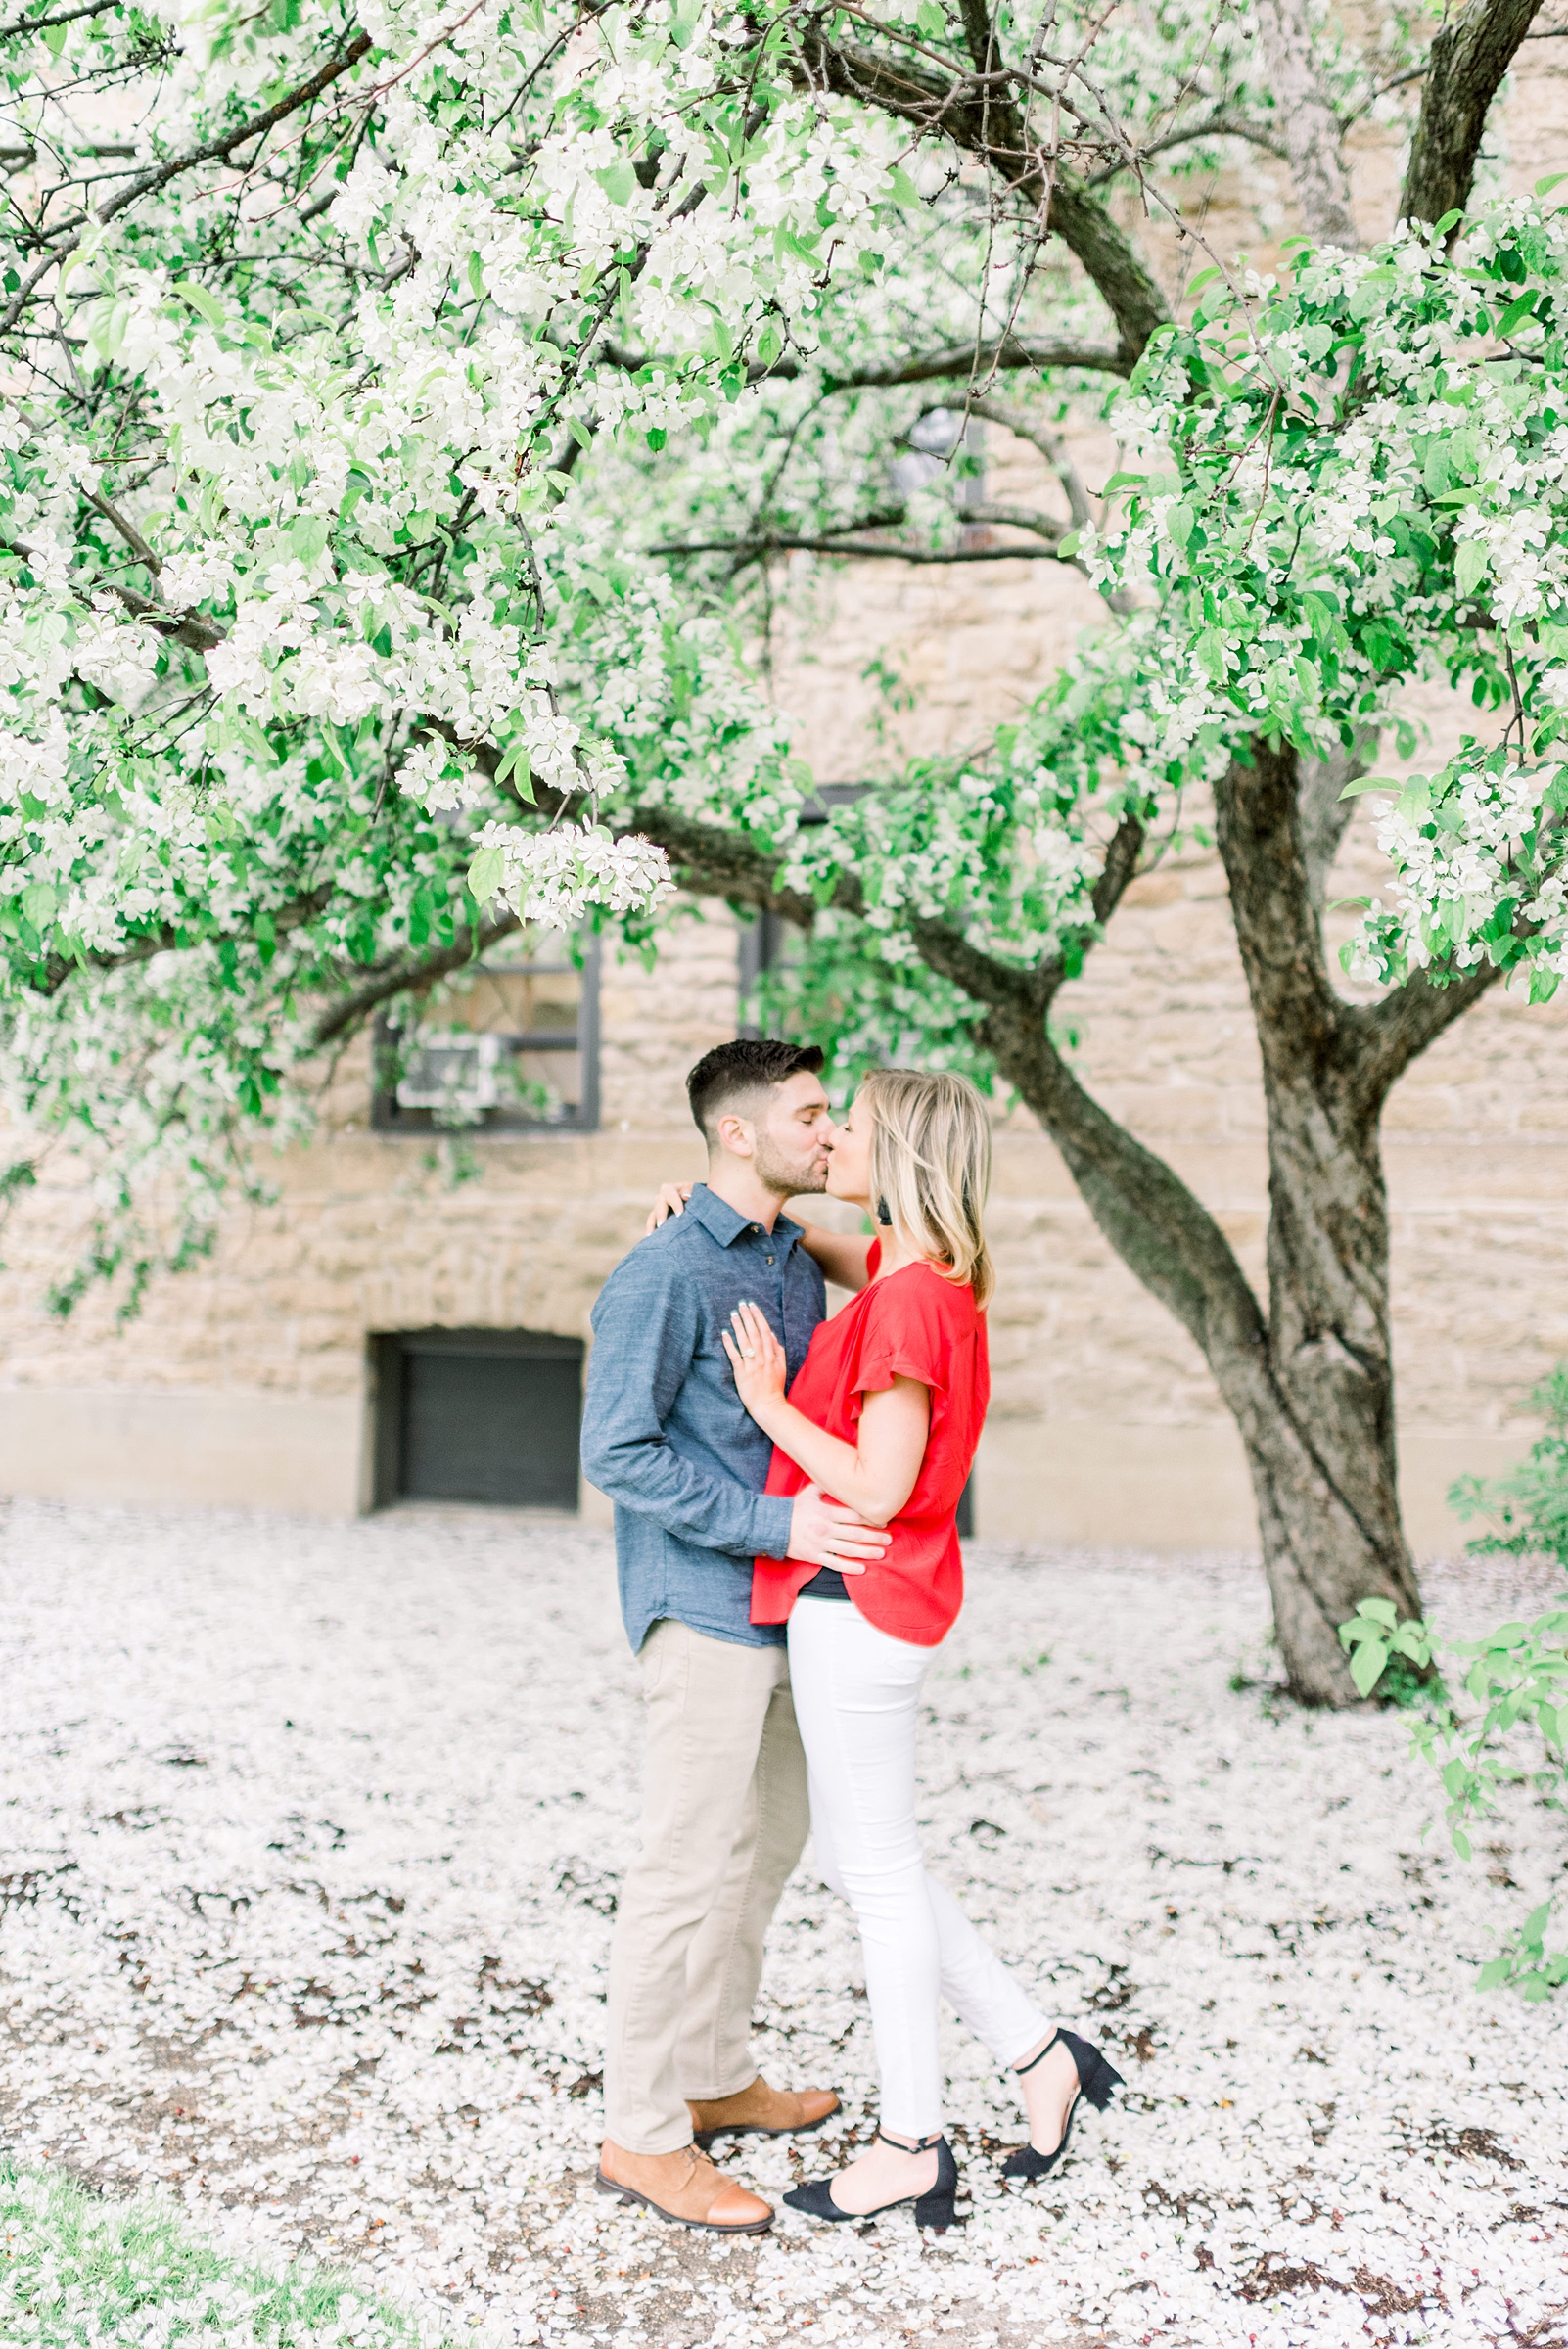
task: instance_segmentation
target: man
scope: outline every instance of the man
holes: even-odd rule
[[[811,1488],[792,1500],[763,1494],[772,1446],[741,1405],[719,1339],[734,1307],[748,1298],[761,1306],[796,1373],[825,1310],[823,1278],[782,1202],[825,1187],[827,1106],[816,1048],[744,1038],[710,1051],[687,1079],[692,1112],[709,1147],[709,1173],[684,1211],[644,1239],[610,1276],[597,1304],[581,1444],[585,1475],[613,1498],[623,1620],[643,1671],[648,1735],[641,1848],[623,1885],[612,1945],[600,2187],[676,2223],[721,2233],[762,2233],[773,2221],[770,2204],[716,2169],[702,2148],[718,2134],[781,2135],[817,2126],[839,2106],[834,2092],[775,2090],[758,2073],[749,2033],[766,1927],[808,1827],[806,1765],[791,1702],[784,1630],[750,1623],[751,1567],[757,1554],[842,1566],[880,1556],[890,1538]]]

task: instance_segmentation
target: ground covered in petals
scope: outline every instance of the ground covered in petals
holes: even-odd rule
[[[828,2234],[787,2212],[771,2237],[740,2246],[682,2235],[593,2195],[607,1935],[635,1813],[638,1707],[605,1536],[489,1512],[408,1513],[338,1528],[225,1514],[136,1515],[12,1503],[0,1533],[0,2134],[18,2163],[187,2206],[189,2224],[239,2256],[327,2262],[403,2303],[434,2337],[672,2345],[960,2338],[975,2349],[1058,2341],[1214,2344],[1568,2343],[1568,1997],[1539,2008],[1472,1989],[1490,1936],[1562,1880],[1561,1819],[1523,1801],[1469,1868],[1449,1854],[1397,1716],[1304,1717],[1275,1688],[1260,1574],[1245,1560],[971,1548],[969,1606],[929,1678],[922,1794],[932,1862],[1051,2009],[1103,2043],[1130,2085],[1042,2187],[1002,2188],[996,2151],[1018,2139],[1017,2108],[980,2048],[949,2021],[946,2050],[968,2223],[945,2239],[917,2237],[907,2214]],[[771,2078],[841,2087],[844,2126],[791,2146],[737,2147],[728,2164],[772,2194],[863,2138],[874,2116],[870,2037],[853,1932],[806,1864],[782,1903],[763,1986],[757,2046]],[[1437,1612],[1457,1633],[1545,1599],[1552,1586],[1467,1566],[1428,1578]]]

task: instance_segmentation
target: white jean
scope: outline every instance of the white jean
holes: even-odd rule
[[[915,1744],[919,1694],[926,1665],[935,1651],[896,1639],[867,1622],[852,1603],[802,1597],[789,1622],[789,1662],[796,1716],[807,1756],[814,1854],[822,1879],[852,1905],[861,1935],[868,2000],[881,2077],[881,2124],[901,2136],[928,2136],[942,2128],[942,2077],[938,2049],[938,2000],[944,1996],[1003,2068],[1016,2064],[1048,2035],[1050,2026],[944,1888],[924,1868],[915,1814]]]

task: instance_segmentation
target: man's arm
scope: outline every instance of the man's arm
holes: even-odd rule
[[[603,1291],[593,1316],[595,1340],[589,1365],[581,1440],[582,1466],[589,1481],[617,1501],[688,1543],[740,1556],[760,1554],[783,1560],[789,1553],[793,1502],[787,1497],[761,1495],[733,1479],[714,1477],[673,1451],[663,1428],[692,1363],[700,1334],[699,1309],[690,1282],[682,1279],[670,1250],[636,1252],[618,1267]]]

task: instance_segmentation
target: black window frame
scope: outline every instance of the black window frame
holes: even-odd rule
[[[555,1134],[578,1134],[599,1131],[601,1116],[600,1048],[600,1003],[601,941],[596,931],[583,935],[580,964],[568,954],[559,962],[534,962],[533,967],[546,975],[574,970],[580,978],[579,1012],[575,1031],[534,1031],[507,1039],[530,1052],[575,1052],[580,1057],[582,1100],[567,1117],[541,1118],[520,1109],[489,1110],[473,1123],[439,1123],[432,1109],[403,1107],[396,1101],[396,1087],[382,1083],[383,1071],[401,1032],[384,1011],[375,1020],[372,1042],[371,1130],[396,1138],[427,1139],[437,1134],[535,1140]]]

